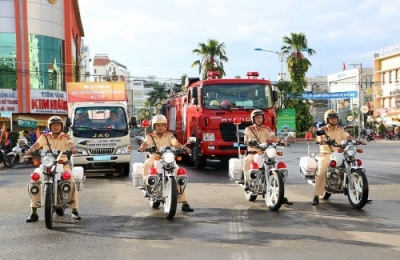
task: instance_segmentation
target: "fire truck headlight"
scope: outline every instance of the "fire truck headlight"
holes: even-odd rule
[[[116,150],[116,154],[129,154],[131,150],[131,145],[125,145],[127,146],[122,146],[117,148]]]
[[[215,137],[214,133],[204,133],[203,136],[203,141],[215,141]]]

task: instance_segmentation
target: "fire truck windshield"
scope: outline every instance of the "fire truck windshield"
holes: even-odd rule
[[[237,83],[233,84],[223,84],[205,85],[202,89],[202,106],[207,109],[217,110],[226,109],[252,109],[256,108],[263,109],[269,108],[273,106],[273,104],[271,85],[242,83]]]

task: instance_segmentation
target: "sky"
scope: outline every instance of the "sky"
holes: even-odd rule
[[[201,0],[79,0],[79,7],[85,36],[84,43],[89,46],[91,56],[98,54],[107,54],[110,59],[126,65],[131,77],[143,78],[152,75],[159,81],[178,80],[185,74],[190,77],[199,77],[198,67],[191,67],[193,62],[201,58],[191,51],[198,48],[200,43],[206,43],[210,38],[225,44],[226,55],[229,60],[223,64],[227,77],[246,76],[247,71],[258,71],[261,77],[275,81],[282,69],[286,73],[286,65],[280,62],[276,53],[264,51],[254,51],[255,47],[278,52],[284,44],[283,37],[295,33],[305,33],[309,47],[316,51],[316,55],[306,57],[311,61],[312,66],[307,73],[308,77],[322,76],[342,72],[344,63],[347,69],[353,69],[355,64],[362,64],[362,68],[373,68],[374,53],[381,53],[381,48],[400,43],[400,26],[398,15],[400,8],[400,1],[396,0],[377,1],[373,0],[310,0],[306,1],[290,0]]]

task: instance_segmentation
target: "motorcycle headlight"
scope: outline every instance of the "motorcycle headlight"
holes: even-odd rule
[[[275,158],[276,156],[276,149],[271,147],[266,150],[265,151],[265,155],[269,158]]]
[[[117,148],[116,150],[116,154],[129,154],[131,151],[131,145],[125,145],[127,146],[122,146]]]
[[[167,153],[164,153],[162,157],[163,161],[167,163],[171,163],[174,162],[175,158],[175,157],[174,153],[170,152],[165,152]]]
[[[49,155],[45,155],[44,158],[43,156],[41,161],[43,166],[47,167],[47,168],[51,167],[54,163],[55,160],[53,156]]]
[[[204,133],[203,136],[203,141],[215,141],[215,137],[214,133]]]
[[[348,146],[346,150],[346,152],[349,156],[353,156],[355,155],[357,151],[356,146]]]

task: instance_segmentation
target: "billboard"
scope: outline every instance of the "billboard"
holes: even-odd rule
[[[126,101],[125,82],[72,82],[67,84],[67,98],[68,102],[94,102],[117,101]]]
[[[281,109],[277,110],[277,136],[281,139],[285,138],[287,136],[289,132],[296,132],[296,120],[295,122],[296,116],[296,110],[293,108],[289,108],[285,109]]]

